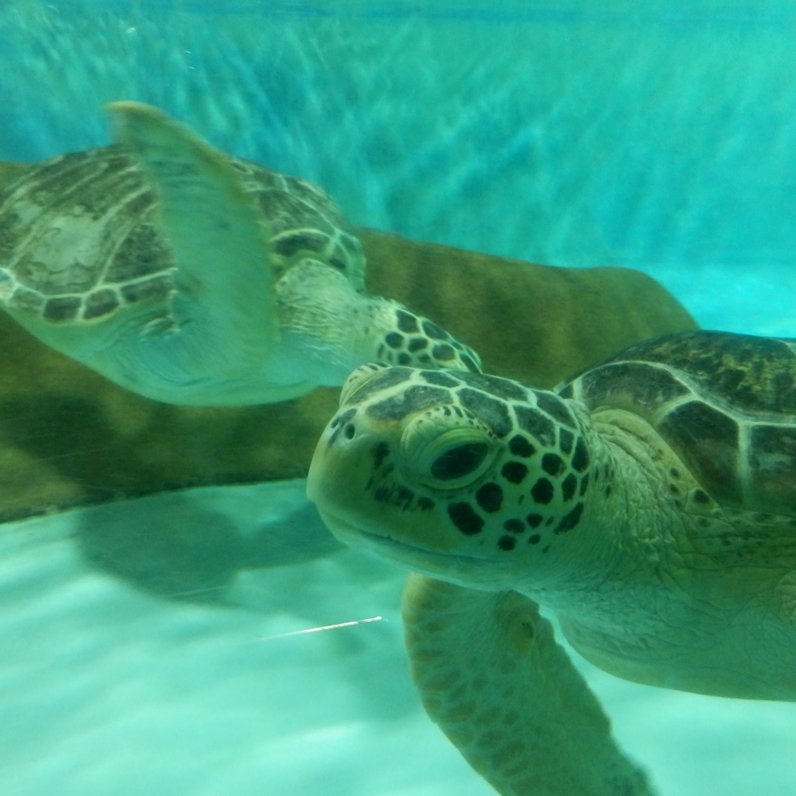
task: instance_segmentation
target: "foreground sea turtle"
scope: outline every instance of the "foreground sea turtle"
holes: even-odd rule
[[[365,263],[359,239],[332,200],[317,186],[216,151],[183,126],[151,106],[126,101],[108,106],[119,145],[63,155],[33,166],[4,167],[0,198],[0,303],[22,325],[46,343],[143,396],[181,405],[238,405],[280,401],[300,395],[319,385],[339,385],[353,368],[366,361],[479,370],[477,356],[434,323],[389,300],[364,294]]]
[[[597,365],[554,392],[527,388],[516,382],[487,375],[362,366],[345,383],[339,409],[319,441],[309,474],[308,493],[335,536],[424,573],[411,576],[404,598],[407,643],[414,676],[426,708],[472,765],[503,794],[591,795],[651,793],[645,777],[615,746],[604,714],[537,612],[537,601],[554,611],[569,642],[594,664],[629,680],[708,694],[759,699],[796,700],[796,341],[693,331],[642,342]]]

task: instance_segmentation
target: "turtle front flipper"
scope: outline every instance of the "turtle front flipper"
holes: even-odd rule
[[[503,796],[605,796],[612,793],[627,796],[650,796],[653,791],[644,774],[619,750],[611,735],[609,722],[591,691],[553,637],[552,629],[532,601],[515,592],[495,593],[469,589],[412,574],[406,588],[403,612],[412,672],[426,710],[474,768]]]
[[[176,269],[173,276],[175,291],[172,297],[173,329],[154,328],[142,338],[140,345],[152,352],[152,369],[174,367],[182,386],[208,381],[207,403],[229,402],[217,394],[227,382],[233,392],[236,384],[249,385],[252,373],[262,372],[277,343],[279,333],[271,267],[270,233],[263,215],[244,187],[230,160],[183,126],[153,107],[133,102],[117,102],[108,106],[117,141],[124,146],[151,181],[160,202],[157,223],[169,247]],[[182,389],[184,403],[203,402],[202,387],[197,385],[197,397]],[[230,403],[257,399],[256,395],[228,399]],[[277,398],[264,395],[262,401]]]

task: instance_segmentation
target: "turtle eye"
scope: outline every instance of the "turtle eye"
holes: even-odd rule
[[[473,483],[488,469],[494,459],[496,447],[493,443],[493,435],[474,418],[457,418],[458,422],[451,428],[451,414],[445,415],[444,410],[435,409],[412,421],[401,436],[401,465],[412,476],[437,489],[454,489]]]
[[[438,456],[431,464],[431,473],[433,477],[441,481],[451,481],[461,479],[479,468],[488,454],[488,445],[484,442],[466,442],[461,444],[453,445]]]

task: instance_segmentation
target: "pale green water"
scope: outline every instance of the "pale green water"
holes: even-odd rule
[[[796,336],[796,193],[792,173],[796,144],[796,27],[788,5],[711,3],[650,5],[573,3],[521,4],[496,16],[487,5],[434,4],[434,13],[408,13],[409,5],[229,3],[222,14],[209,3],[40,3],[11,0],[0,7],[0,159],[32,159],[107,142],[100,105],[120,97],[153,102],[189,122],[218,147],[315,180],[335,196],[354,222],[464,247],[563,265],[621,264],[645,269],[669,286],[708,327]],[[301,504],[301,484],[291,484],[277,498],[267,490],[214,492],[191,497],[187,514],[168,501],[140,504],[123,516],[84,513],[5,529],[0,558],[0,791],[18,796],[130,794],[476,796],[489,792],[422,714],[406,674],[397,609],[402,574],[350,552],[328,556],[323,529],[291,516]],[[796,794],[792,749],[796,734],[796,707],[708,699],[624,684],[586,667],[627,751],[648,767],[663,796]],[[224,522],[241,535],[259,532],[276,557],[273,568],[241,574],[224,597],[235,609],[158,599],[87,566],[70,534],[88,522]],[[282,636],[293,631],[382,616],[379,620],[323,632]]]

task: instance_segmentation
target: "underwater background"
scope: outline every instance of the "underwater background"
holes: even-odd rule
[[[216,147],[322,184],[356,225],[398,231],[408,237],[560,266],[622,265],[641,269],[667,286],[706,328],[796,337],[796,11],[790,3],[670,2],[465,2],[41,2],[6,0],[0,6],[0,160],[33,160],[109,142],[101,105],[120,98],[151,102],[190,124]],[[208,490],[136,501],[134,522],[211,522],[272,540],[272,567],[241,574],[220,605],[175,595],[166,601],[90,568],[72,541],[76,527],[109,521],[108,507],[6,525],[0,535],[0,792],[17,796],[60,794],[333,794],[380,796],[491,793],[423,714],[408,679],[398,608],[403,573],[351,551],[331,553],[326,532],[303,512],[302,483]],[[630,756],[645,765],[663,796],[796,794],[796,706],[714,699],[628,684],[595,670],[578,659]],[[314,634],[299,631],[357,620],[369,620]]]

